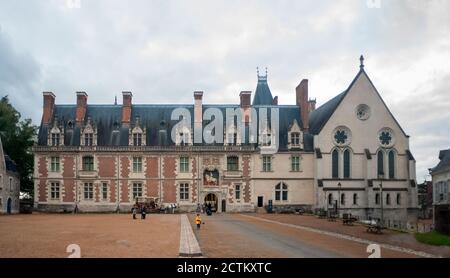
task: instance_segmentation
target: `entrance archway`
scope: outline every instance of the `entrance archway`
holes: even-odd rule
[[[8,198],[7,205],[7,214],[11,214],[12,206],[12,199],[10,198]]]
[[[205,205],[208,206],[210,204],[213,212],[217,212],[218,208],[218,199],[216,195],[212,193],[210,193],[205,196],[204,201]]]

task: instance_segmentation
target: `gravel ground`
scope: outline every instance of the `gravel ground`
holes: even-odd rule
[[[81,257],[177,257],[179,252],[180,220],[179,215],[160,215],[148,214],[146,220],[133,220],[130,214],[80,214],[76,215],[68,214],[34,214],[24,215],[0,216],[0,257],[58,257],[62,258],[71,255],[65,251],[69,244],[78,244],[81,249]]]

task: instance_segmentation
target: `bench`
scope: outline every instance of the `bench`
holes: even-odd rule
[[[328,215],[328,221],[336,221],[336,220],[338,217],[338,215],[334,213],[330,212]]]
[[[380,234],[382,233],[382,229],[381,225],[377,224],[371,224],[367,226],[367,232],[370,233]]]
[[[344,213],[343,215],[343,219],[342,220],[344,225],[353,225],[353,223],[357,221],[357,218],[348,213]]]

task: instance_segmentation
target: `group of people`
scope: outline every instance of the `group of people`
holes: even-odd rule
[[[203,214],[203,212],[207,214],[207,215],[211,215],[212,213],[212,204],[210,203],[206,204],[204,203],[201,207],[199,203],[198,202],[197,207],[197,213],[202,212]]]
[[[136,214],[137,216],[138,210],[141,214],[141,219],[146,219],[146,211],[147,209],[145,205],[141,205],[135,204],[132,209],[132,211],[133,219],[137,219]]]

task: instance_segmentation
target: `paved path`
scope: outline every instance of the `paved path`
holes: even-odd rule
[[[339,238],[329,235],[293,227],[248,216],[235,214],[215,214],[212,216],[203,216],[204,224],[201,229],[194,232],[199,242],[204,257],[248,257],[253,258],[276,257],[288,258],[291,257],[301,258],[340,257],[368,257],[369,255],[366,251],[367,247],[366,243],[353,241],[343,238]],[[382,257],[414,257],[414,255],[394,250],[382,249]],[[192,224],[193,215],[189,216]]]
[[[198,242],[193,232],[187,216],[183,213],[180,217],[180,234],[179,257],[198,257],[202,255]]]

